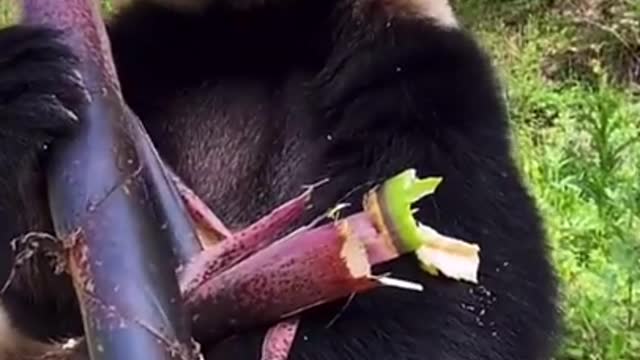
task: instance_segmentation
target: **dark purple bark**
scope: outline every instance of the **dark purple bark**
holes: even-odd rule
[[[194,228],[176,189],[139,120],[124,102],[112,60],[110,46],[96,0],[23,0],[24,21],[33,24],[45,24],[65,31],[63,39],[80,58],[83,79],[91,99],[78,115],[82,121],[76,133],[53,147],[48,176],[50,208],[57,236],[64,240],[66,258],[81,305],[91,359],[192,359],[190,328],[181,299],[175,269],[201,250]]]

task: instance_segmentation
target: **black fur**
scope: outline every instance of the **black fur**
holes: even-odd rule
[[[556,330],[556,285],[546,254],[544,232],[534,204],[524,188],[510,153],[506,110],[489,61],[473,39],[463,30],[438,27],[426,19],[396,16],[392,0],[307,0],[281,1],[248,10],[234,10],[219,2],[197,15],[180,14],[149,4],[134,4],[109,25],[114,54],[127,101],[143,120],[161,154],[228,224],[242,226],[300,191],[301,187],[329,176],[331,183],[322,187],[315,197],[316,213],[343,200],[358,206],[363,191],[376,182],[410,166],[418,169],[419,176],[444,176],[444,181],[436,194],[423,201],[418,217],[443,233],[481,244],[481,271],[478,286],[425,275],[410,257],[378,269],[425,284],[424,293],[383,289],[315,309],[304,316],[290,359],[390,359],[549,360]],[[43,193],[39,164],[47,158],[41,147],[74,124],[66,115],[83,99],[72,80],[73,60],[55,41],[53,33],[19,27],[0,31],[0,167],[0,219],[5,240],[32,230],[49,231],[51,225],[42,205]],[[11,309],[30,330],[49,326],[41,336],[55,336],[78,330],[77,314],[67,314],[74,306],[63,278],[56,299],[25,295],[28,287],[16,285],[6,298],[14,300]],[[256,359],[264,328],[235,338],[208,350],[221,358]],[[5,270],[9,259],[6,250],[2,252]],[[30,101],[27,111],[20,98]]]
[[[57,41],[58,33],[49,30],[24,27],[11,27],[0,31],[0,197],[0,226],[2,238],[0,256],[1,283],[5,281],[13,263],[10,248],[11,239],[30,232],[50,232],[51,226],[47,213],[46,194],[43,181],[41,161],[46,153],[47,145],[55,138],[70,133],[78,122],[73,110],[86,99],[79,76],[74,68],[77,63],[71,52]],[[1,300],[14,321],[22,329],[39,338],[54,334],[64,335],[73,329],[80,329],[72,291],[68,279],[57,276],[48,276],[51,272],[46,258],[37,255],[32,262],[22,268]]]

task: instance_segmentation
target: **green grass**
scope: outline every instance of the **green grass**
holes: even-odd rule
[[[614,81],[614,73],[607,71],[604,57],[592,56],[587,58],[588,77],[583,64],[569,66],[557,59],[555,55],[574,51],[578,45],[591,49],[619,49],[615,36],[584,38],[584,30],[567,23],[566,19],[549,10],[544,0],[458,0],[456,4],[465,22],[479,34],[480,38],[494,57],[507,86],[517,158],[532,192],[535,196],[546,220],[553,258],[562,286],[562,306],[567,326],[557,360],[636,360],[640,353],[640,190],[640,100],[624,82]],[[640,19],[640,5],[633,0],[616,0],[625,7],[630,19]],[[0,21],[6,23],[14,19],[7,0],[0,0]],[[625,34],[631,42],[640,31],[640,25],[624,20]]]
[[[15,14],[13,7],[9,4],[13,3],[9,0],[0,0],[0,24],[5,24],[13,22]]]
[[[582,32],[541,6],[541,1],[507,1],[492,5],[489,1],[467,0],[461,4],[465,21],[478,32],[483,42],[495,58],[507,86],[517,158],[546,220],[554,262],[562,282],[563,307],[566,323],[566,332],[557,359],[624,360],[637,359],[640,353],[640,174],[640,101],[632,92],[630,86],[612,81],[612,75],[603,70],[600,59],[593,59],[594,76],[585,81],[579,69],[565,68],[567,75],[554,80],[547,74],[551,55],[572,48]],[[518,20],[504,25],[504,18]],[[615,40],[611,41],[600,45],[612,47]]]

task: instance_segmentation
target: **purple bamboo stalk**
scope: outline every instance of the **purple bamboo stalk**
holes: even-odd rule
[[[64,31],[63,41],[71,47],[81,60],[80,71],[91,99],[78,116],[82,121],[76,134],[54,145],[48,173],[48,183],[50,207],[57,237],[64,239],[67,263],[81,304],[89,352],[92,359],[193,359],[190,325],[181,300],[175,269],[201,250],[194,228],[176,189],[139,120],[124,102],[112,59],[110,46],[97,4],[94,0],[22,0],[24,22],[37,25],[46,25]]]

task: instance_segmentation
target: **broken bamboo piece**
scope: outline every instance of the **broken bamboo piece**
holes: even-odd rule
[[[415,179],[415,171],[409,170],[390,179],[380,186],[371,190],[365,198],[363,211],[318,227],[302,229],[290,234],[232,266],[221,266],[215,251],[201,253],[187,266],[181,281],[182,294],[191,312],[196,336],[207,341],[217,341],[225,336],[242,331],[259,324],[275,322],[321,304],[380,286],[395,286],[420,291],[421,285],[371,274],[371,266],[389,261],[409,253],[425,249],[442,254],[462,255],[458,263],[443,261],[435,264],[430,262],[431,258],[423,256],[417,259],[427,261],[422,265],[443,270],[445,275],[456,274],[448,268],[464,267],[477,270],[479,247],[443,236],[413,218],[410,206],[424,196],[432,193],[439,183],[439,179]],[[288,204],[304,203],[302,196]],[[214,308],[220,311],[206,312],[206,308]],[[269,215],[262,221],[269,222]],[[475,276],[467,279],[474,282]]]

